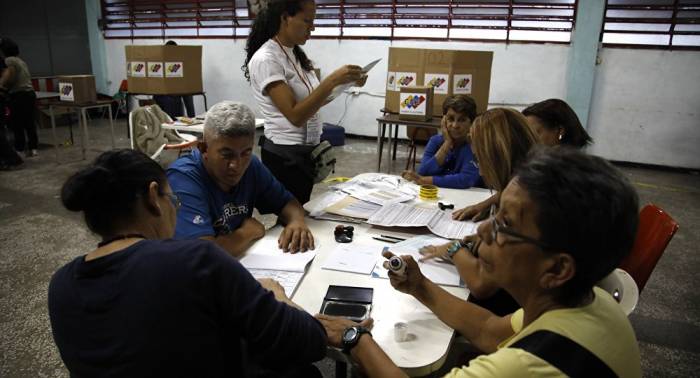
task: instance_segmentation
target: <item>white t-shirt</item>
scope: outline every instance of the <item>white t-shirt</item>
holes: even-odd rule
[[[294,55],[292,49],[279,44],[275,40],[270,39],[258,49],[251,59],[248,64],[250,80],[254,95],[264,119],[264,133],[266,138],[270,139],[273,143],[283,145],[316,144],[320,143],[321,124],[318,112],[308,121],[305,127],[296,127],[281,113],[267,93],[266,88],[269,84],[278,81],[283,81],[289,86],[296,100],[300,101],[309,96],[309,84],[312,90],[319,85],[319,81],[313,71],[305,71]]]

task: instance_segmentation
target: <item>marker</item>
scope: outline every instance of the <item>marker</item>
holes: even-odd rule
[[[398,243],[399,241],[400,240],[383,239],[385,238],[376,237],[372,237],[372,239],[385,242],[392,243]]]
[[[388,235],[380,235],[380,237],[388,239],[393,239],[399,241],[404,241],[407,239],[394,236]]]

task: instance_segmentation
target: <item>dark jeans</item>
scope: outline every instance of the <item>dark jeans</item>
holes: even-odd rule
[[[21,158],[10,144],[7,139],[6,131],[5,108],[4,103],[0,103],[0,166],[5,165],[16,165],[22,163],[23,160]]]
[[[36,96],[34,91],[23,91],[10,94],[10,99],[9,103],[10,113],[8,124],[14,135],[14,146],[16,151],[22,151],[36,149],[38,148],[38,139],[36,126],[34,117],[36,108]]]
[[[263,164],[269,169],[279,182],[281,182],[286,188],[302,205],[309,201],[312,189],[314,184],[312,178],[296,164],[291,164],[284,158],[266,150],[263,148],[261,152]]]
[[[179,96],[159,95],[155,95],[153,98],[157,105],[174,120],[176,117],[183,116],[183,101],[188,117],[193,118],[195,117],[195,113],[193,101],[193,96]]]

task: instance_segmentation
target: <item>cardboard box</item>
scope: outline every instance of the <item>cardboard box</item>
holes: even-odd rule
[[[173,95],[203,93],[201,57],[202,51],[201,46],[130,45],[125,47],[128,88],[131,93]]]
[[[58,98],[62,101],[77,103],[88,103],[97,101],[95,78],[93,75],[70,75],[68,76],[60,76],[57,78],[60,97]]]
[[[427,121],[431,119],[433,115],[434,87],[430,86],[405,86],[400,89],[400,93],[398,105],[399,113],[399,119],[403,120],[422,121]]]
[[[415,86],[432,86],[434,90],[432,106],[432,113],[436,116],[442,116],[442,103],[449,94],[466,94],[472,97],[477,105],[477,111],[481,113],[487,109],[489,97],[491,70],[493,52],[487,51],[469,51],[426,49],[400,48],[390,47],[389,54],[385,107],[391,111],[399,113],[399,98],[403,88]]]

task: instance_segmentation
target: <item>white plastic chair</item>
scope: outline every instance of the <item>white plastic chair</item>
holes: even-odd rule
[[[150,156],[152,160],[157,160],[158,158],[164,150],[178,150],[178,157],[183,150],[189,148],[194,147],[199,143],[197,136],[189,134],[184,133],[180,133],[176,130],[171,130],[185,141],[177,144],[164,144],[160,146],[154,154]],[[134,133],[133,126],[134,128],[133,115],[133,110],[129,114],[129,131],[131,147],[132,149],[136,149],[134,139]],[[172,122],[172,120],[168,115],[168,122]]]
[[[611,294],[615,300],[619,303],[626,315],[630,315],[636,307],[639,297],[639,290],[633,278],[624,270],[618,268],[596,284],[599,287]]]

